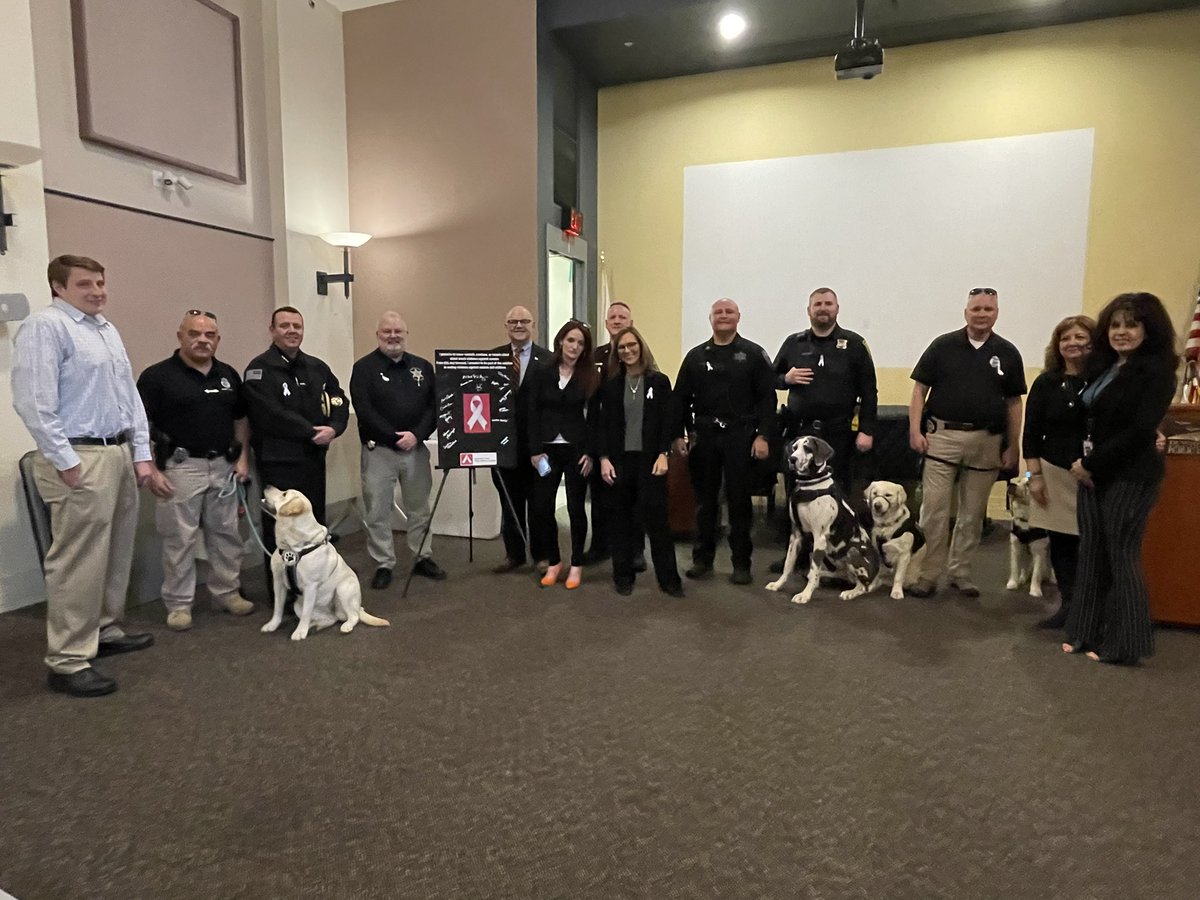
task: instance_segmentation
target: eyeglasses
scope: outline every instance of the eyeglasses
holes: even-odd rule
[[[997,296],[997,290],[989,287],[980,287],[978,288],[974,288],[969,291],[969,296],[976,296],[980,294],[985,294],[989,296]]]
[[[199,309],[188,309],[185,314],[188,316],[204,316],[212,319],[216,322],[217,317],[213,312],[207,311],[203,311]]]
[[[528,326],[533,323],[531,319],[506,319],[506,325],[511,326]]]

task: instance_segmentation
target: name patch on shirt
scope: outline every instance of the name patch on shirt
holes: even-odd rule
[[[836,349],[842,350],[847,349],[848,345],[847,339],[836,339]]]

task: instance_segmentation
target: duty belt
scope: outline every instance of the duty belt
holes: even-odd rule
[[[68,438],[68,444],[76,446],[108,446],[121,445],[127,442],[128,438],[124,432],[117,435],[109,437],[93,437],[89,436],[73,437]]]
[[[935,426],[930,431],[934,431],[941,429],[952,431],[972,432],[982,430],[990,430],[989,426],[984,424],[967,422],[948,421],[937,417],[929,417],[928,421]]]
[[[757,420],[756,416],[721,417],[713,416],[696,415],[694,418],[696,426],[707,427],[714,427],[722,430],[738,426],[753,425]]]

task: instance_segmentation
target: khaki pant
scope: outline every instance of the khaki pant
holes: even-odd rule
[[[168,611],[189,608],[193,602],[196,584],[196,553],[202,537],[207,551],[208,573],[206,584],[213,599],[220,602],[239,593],[243,544],[238,527],[238,496],[231,481],[232,465],[223,458],[212,460],[189,458],[179,463],[169,462],[166,473],[175,490],[170,498],[156,500],[156,525],[163,542],[162,557],[164,574],[161,596]]]
[[[40,453],[34,460],[34,475],[38,490],[50,510],[52,541],[44,565],[47,594],[47,667],[64,675],[86,669],[96,654],[100,639],[112,639],[124,635],[118,623],[124,612],[137,523],[138,495],[129,444],[117,446],[76,446],[81,462],[81,484],[69,489],[53,466]]]
[[[952,431],[942,428],[940,420],[935,420],[938,428],[927,435],[928,449],[923,470],[920,524],[927,540],[927,552],[922,568],[922,580],[936,581],[947,570],[951,580],[969,579],[971,558],[979,542],[989,494],[1000,468],[1000,451],[1002,436],[984,431]],[[952,498],[958,479],[956,523],[952,540],[947,540]]]
[[[369,451],[364,445],[362,452],[362,480],[369,553],[379,567],[396,568],[396,555],[392,524],[395,487],[398,481],[402,491],[401,508],[407,518],[407,544],[414,559],[431,557],[431,541],[425,540],[431,517],[430,498],[432,479],[429,450],[424,443],[418,443],[411,451],[399,452],[382,446]]]

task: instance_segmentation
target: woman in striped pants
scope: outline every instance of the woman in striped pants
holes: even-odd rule
[[[1067,617],[1064,653],[1086,653],[1090,659],[1113,664],[1133,664],[1153,652],[1153,637],[1140,558],[1143,534],[1164,474],[1163,461],[1155,446],[1156,431],[1174,395],[1177,359],[1175,330],[1160,300],[1150,293],[1131,293],[1118,296],[1099,313],[1089,365],[1089,384],[1081,396],[1088,413],[1088,434],[1081,457],[1070,468],[1079,485],[1077,506],[1080,532],[1080,554],[1074,598]]]

